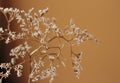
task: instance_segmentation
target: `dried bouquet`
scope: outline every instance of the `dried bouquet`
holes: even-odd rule
[[[2,13],[4,15],[5,19],[3,19],[7,21],[6,27],[8,28],[0,27],[0,41],[4,41],[5,44],[12,44],[13,41],[20,40],[24,41],[24,43],[22,42],[17,46],[11,49],[9,55],[11,58],[10,62],[6,63],[0,63],[0,70],[4,70],[0,72],[0,83],[2,83],[2,80],[10,76],[12,70],[16,72],[17,76],[17,77],[21,77],[24,66],[23,64],[28,60],[29,60],[30,64],[30,72],[28,76],[28,83],[36,82],[36,81],[44,79],[49,78],[49,82],[52,83],[52,82],[57,74],[57,68],[59,68],[60,64],[64,66],[66,66],[66,64],[64,62],[62,49],[65,48],[66,45],[70,46],[69,47],[71,62],[74,73],[77,78],[79,78],[80,72],[82,68],[81,69],[81,64],[80,64],[83,52],[75,53],[73,47],[74,46],[80,46],[81,44],[82,43],[88,40],[93,40],[98,43],[99,42],[93,35],[88,33],[86,29],[83,30],[74,24],[73,20],[71,18],[69,26],[65,27],[66,28],[61,28],[56,24],[56,20],[54,17],[50,18],[45,17],[44,14],[46,14],[48,12],[48,8],[41,10],[36,11],[38,12],[34,12],[34,8],[32,8],[27,11],[22,10],[15,8],[6,8],[0,7],[0,13]],[[14,21],[17,25],[16,29],[20,30],[18,31],[12,30],[11,25],[11,23]],[[56,61],[60,62],[57,64],[54,62]],[[58,43],[53,43],[54,41]],[[20,62],[17,61],[20,59]]]

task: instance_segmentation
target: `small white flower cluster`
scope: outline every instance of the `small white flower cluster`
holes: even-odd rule
[[[82,30],[74,24],[73,20],[71,18],[70,23],[70,28],[65,30],[66,35],[72,35],[72,40],[76,41],[78,46],[80,44],[87,40],[95,40],[97,42],[98,42],[97,39],[95,39],[95,37],[91,34],[88,33],[86,29]]]
[[[35,60],[34,64],[32,61],[31,65],[33,68],[32,67],[32,72],[30,73],[30,77],[31,79],[35,79],[35,75],[36,75],[42,71],[40,71],[41,67],[44,67],[44,60],[43,62],[40,58],[38,64]]]
[[[27,53],[29,53],[30,48],[31,48],[26,41],[25,43],[18,46],[12,49],[11,48],[10,55],[10,56],[15,57],[13,58],[18,59],[19,57],[24,58]],[[13,62],[14,62],[14,61],[13,60]]]
[[[81,73],[82,68],[80,63],[82,58],[82,52],[76,55],[77,56],[72,57],[72,64],[74,71],[75,76],[79,79],[80,71]]]
[[[41,70],[43,66],[44,68],[45,63],[42,59],[41,57],[38,62],[34,62],[34,65],[33,62],[31,66],[33,67],[31,74],[30,72],[30,77],[33,83],[34,82],[35,82],[39,80],[39,79],[43,80],[42,79],[50,78],[50,81],[49,79],[50,83],[52,83],[53,80],[56,75],[56,68],[57,67],[53,66],[52,62],[47,69]]]
[[[74,24],[72,20],[70,20],[70,27],[66,29],[65,30],[57,26],[55,18],[47,18],[42,16],[48,12],[48,8],[44,9],[45,10],[40,10],[37,12],[33,12],[34,8],[29,9],[26,13],[26,11],[15,8],[4,8],[0,7],[0,12],[4,13],[5,19],[8,22],[7,29],[0,27],[0,40],[5,40],[6,45],[7,44],[11,44],[13,41],[22,39],[22,40],[26,42],[19,45],[14,48],[12,48],[9,54],[12,58],[10,63],[1,63],[0,68],[2,68],[6,69],[6,73],[5,74],[1,73],[0,74],[1,77],[0,82],[1,83],[3,78],[5,78],[9,76],[10,74],[10,70],[13,69],[17,72],[17,76],[20,77],[22,76],[23,65],[22,65],[26,59],[26,55],[29,57],[30,61],[30,70],[29,79],[28,83],[35,82],[39,80],[39,79],[43,79],[50,78],[49,82],[52,83],[54,79],[55,76],[57,75],[56,70],[57,65],[53,64],[54,61],[57,60],[64,66],[66,66],[64,62],[61,60],[62,52],[63,44],[67,44],[65,43],[66,42],[70,45],[71,53],[75,56],[71,56],[72,60],[72,64],[73,66],[74,72],[77,78],[79,78],[80,73],[81,69],[81,65],[80,65],[82,53],[78,54],[74,53],[72,47],[75,43],[76,44],[78,45],[87,40],[94,40],[96,41],[95,37],[87,32],[86,30],[82,30]],[[12,31],[10,25],[13,20],[16,21],[16,22],[18,26],[19,32],[15,31]],[[51,47],[51,42],[54,41],[54,40],[59,42],[58,46],[55,46]],[[32,41],[35,41],[38,46],[36,49],[29,50],[31,49],[29,48],[34,48],[33,45],[34,47],[33,43],[31,44]],[[18,64],[17,64],[16,60],[20,58],[22,58],[24,61]],[[50,62],[46,64],[45,65],[45,61],[49,61],[51,61]],[[45,68],[47,64],[50,66],[46,69]],[[54,50],[58,52],[51,51],[50,53],[49,51],[54,49]],[[70,40],[67,36],[70,36],[71,38]],[[62,41],[62,40],[66,41],[64,42]],[[54,42],[53,45],[55,45]],[[44,70],[41,69],[43,68]]]
[[[46,69],[42,71],[41,72],[41,73],[35,76],[32,80],[34,82],[40,80],[38,79],[43,79],[50,78],[49,82],[52,83],[52,80],[53,82],[55,75],[56,77],[56,67],[52,65],[49,65],[51,66]]]
[[[11,30],[8,34],[8,36],[5,42],[7,44],[11,42],[12,40],[16,40],[16,36],[15,32],[11,32]]]
[[[23,65],[19,64],[20,65],[16,65],[14,68],[14,69],[17,73],[17,77],[21,77],[22,75],[22,73]]]
[[[49,79],[50,83],[52,83],[53,80],[56,75],[56,67],[52,66],[54,65],[49,65],[51,66],[45,70],[41,72],[41,74],[40,78],[42,79],[49,78],[50,76],[50,81]]]
[[[12,73],[10,73],[11,69],[11,64],[9,63],[3,63],[1,64],[0,65],[0,70],[5,70],[2,72],[0,72],[0,83],[2,83],[2,79],[5,78],[10,77],[8,76]]]
[[[0,29],[0,39],[6,40],[5,41],[6,44],[12,43],[11,42],[16,40],[18,39],[22,39],[27,35],[24,33],[18,33],[18,34],[14,31],[10,31],[7,29],[3,30],[2,26]]]

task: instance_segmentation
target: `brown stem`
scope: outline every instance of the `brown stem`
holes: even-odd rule
[[[41,47],[40,45],[39,47],[32,51],[29,56],[31,56],[38,51]]]

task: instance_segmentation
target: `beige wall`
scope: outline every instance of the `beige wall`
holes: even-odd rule
[[[81,44],[81,48],[84,53],[82,64],[84,69],[81,73],[79,81],[75,78],[72,72],[72,68],[69,66],[65,68],[60,67],[62,68],[59,71],[58,78],[57,76],[53,83],[120,83],[120,36],[120,23],[119,25],[120,19],[120,0],[7,0],[10,2],[11,1],[12,4],[10,5],[12,6],[27,10],[28,9],[32,7],[35,7],[37,11],[37,9],[42,9],[46,7],[49,7],[50,10],[46,16],[52,17],[53,16],[57,18],[57,24],[62,27],[67,24],[69,24],[69,19],[72,18],[74,19],[75,23],[79,26],[84,29],[84,28],[88,29],[89,32],[95,35],[98,39],[102,41],[102,43],[101,45],[97,45],[93,42],[85,42],[82,46]],[[49,81],[41,81],[41,83],[43,82],[47,83]],[[70,61],[66,62],[69,63]],[[5,0],[0,0],[3,1]],[[7,1],[6,4],[8,3]]]

